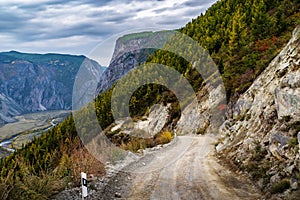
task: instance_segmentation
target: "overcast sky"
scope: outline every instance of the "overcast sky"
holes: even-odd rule
[[[108,38],[116,34],[121,35],[125,32],[140,29],[141,31],[151,29],[155,30],[180,28],[204,11],[217,0],[147,0],[143,1],[121,0],[74,0],[70,1],[62,0],[6,0],[0,2],[0,51],[7,51],[14,50],[24,52],[45,53],[52,52],[56,53],[79,54],[88,55],[100,42],[112,43]],[[100,65],[106,65],[105,61]]]

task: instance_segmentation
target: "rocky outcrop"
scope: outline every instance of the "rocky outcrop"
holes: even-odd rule
[[[103,69],[94,61],[82,56],[77,56],[54,54],[47,54],[43,55],[35,54],[27,54],[11,51],[13,52],[8,52],[0,53],[0,108],[1,106],[0,117],[3,123],[13,121],[13,116],[21,114],[47,110],[66,110],[71,109],[72,103],[72,93],[75,77],[83,61],[90,64],[95,70],[102,71]]]
[[[226,159],[242,170],[248,171],[255,180],[257,180],[261,188],[272,192],[275,187],[286,180],[290,180],[290,185],[296,185],[296,182],[300,182],[299,170],[300,166],[298,147],[299,139],[297,135],[300,130],[300,26],[294,30],[292,38],[287,45],[275,59],[270,64],[264,72],[255,80],[253,84],[245,93],[241,95],[236,103],[230,111],[229,117],[220,128],[221,134],[221,140],[217,147],[217,151],[226,156]]]
[[[111,132],[118,131],[120,135],[121,134],[125,133],[126,134],[137,137],[142,138],[152,138],[161,131],[162,131],[168,121],[169,113],[169,109],[171,108],[171,104],[169,104],[165,106],[156,104],[156,105],[152,106],[149,112],[149,116],[144,116],[142,119],[135,122],[131,120],[125,119],[117,120],[113,126],[110,129]]]
[[[166,34],[162,32],[143,32],[141,33],[137,33],[126,35],[119,38],[116,42],[115,48],[109,67],[105,71],[102,76],[99,83],[98,88],[98,93],[102,93],[108,89],[131,70],[139,64],[141,64],[145,62],[150,54],[151,54],[156,50],[152,48],[146,48],[149,47],[159,46],[158,44],[165,42],[163,36]]]
[[[224,120],[224,111],[220,107],[225,104],[225,94],[223,85],[219,84],[212,87],[209,83],[206,83],[198,92],[196,97],[187,107],[183,109],[181,116],[176,126],[176,132],[178,135],[195,134],[203,134],[207,132],[213,133],[217,132],[216,130]],[[219,76],[216,80],[221,80]]]
[[[300,120],[300,71],[295,71],[297,72],[292,72],[285,77],[282,81],[279,87],[276,88],[275,93],[275,102],[277,106],[278,119],[282,119],[286,116],[288,116],[296,120]]]

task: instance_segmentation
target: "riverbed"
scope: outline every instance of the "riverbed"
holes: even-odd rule
[[[1,127],[0,128],[0,158],[8,155],[13,152],[17,149],[21,148],[23,144],[31,141],[34,137],[38,137],[39,135],[53,127],[58,123],[62,121],[63,119],[69,115],[71,111],[61,110],[57,111],[47,111],[16,116],[15,118],[17,122],[7,124]]]

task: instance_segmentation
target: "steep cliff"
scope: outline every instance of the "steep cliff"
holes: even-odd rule
[[[71,109],[73,84],[76,74],[84,60],[91,65],[94,69],[102,71],[103,69],[98,63],[83,56],[77,56],[54,54],[47,54],[43,55],[37,54],[26,54],[13,51],[0,53],[0,97],[1,101],[0,108],[0,119],[1,123],[9,122],[13,121],[13,116],[25,113],[48,110],[62,110]]]
[[[140,33],[136,33],[125,35],[121,37],[117,40],[112,58],[108,67],[102,75],[99,84],[98,88],[98,92],[101,93],[108,89],[121,78],[137,65],[145,62],[150,54],[152,54],[156,49],[146,48],[144,47],[150,47],[159,42],[163,41],[162,36],[164,36],[164,32],[142,32]]]
[[[228,110],[228,118],[220,128],[222,138],[216,149],[233,165],[238,166],[239,170],[248,172],[257,182],[261,189],[275,193],[282,192],[289,188],[291,189],[286,192],[297,189],[300,178],[299,142],[300,138],[300,113],[299,109],[300,105],[300,25],[294,30],[292,38],[287,45],[275,59],[270,64],[266,70],[257,78],[249,89],[243,94],[239,98],[235,105]]]

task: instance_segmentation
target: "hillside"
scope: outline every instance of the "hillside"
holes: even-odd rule
[[[229,156],[227,162],[235,164],[240,167],[238,172],[242,174],[249,171],[253,179],[263,182],[261,190],[273,188],[264,182],[269,180],[265,172],[255,168],[268,159],[268,169],[263,170],[275,169],[276,173],[281,170],[283,165],[270,161],[274,159],[270,155],[278,155],[275,150],[278,146],[272,146],[268,139],[271,134],[270,130],[280,128],[283,133],[293,132],[291,145],[295,145],[287,151],[287,160],[294,168],[291,172],[298,166],[291,164],[296,155],[289,156],[290,152],[294,153],[298,143],[295,139],[295,131],[297,127],[289,128],[289,126],[299,126],[291,117],[286,116],[287,109],[281,110],[283,114],[277,121],[268,117],[268,121],[272,121],[271,125],[263,131],[264,125],[254,122],[260,117],[264,117],[264,110],[268,105],[257,108],[248,107],[247,112],[252,109],[259,109],[259,112],[252,112],[247,123],[241,124],[248,115],[236,115],[235,111],[239,106],[239,99],[249,89],[255,80],[268,79],[269,77],[264,75],[264,71],[272,60],[287,44],[300,20],[300,2],[296,0],[273,1],[269,0],[221,0],[208,9],[206,13],[193,20],[180,30],[206,48],[216,63],[225,85],[227,101],[227,119],[236,118],[225,127],[250,126],[258,129],[254,131],[256,145],[250,153],[254,160],[248,167],[237,163],[245,160],[249,152],[239,155],[240,151],[245,151],[241,145],[247,139],[248,127],[236,130],[239,134],[235,134],[232,128],[225,132],[221,141],[226,144],[224,154]],[[89,173],[94,173],[92,169],[78,162],[78,152],[85,151],[85,156],[95,162],[89,155],[80,143],[72,116],[61,124],[26,146],[8,158],[1,160],[0,165],[3,169],[1,173],[1,182],[10,184],[1,184],[0,189],[3,193],[3,199],[15,199],[20,193],[28,195],[24,198],[49,197],[54,193],[65,188],[71,177],[78,177],[78,171],[73,170],[78,165]],[[188,120],[180,121],[181,111],[176,96],[167,88],[156,84],[152,84],[139,88],[131,97],[129,105],[131,116],[137,124],[144,120],[148,121],[154,104],[159,104],[165,107],[170,105],[168,117],[162,131],[148,140],[138,138],[130,133],[111,128],[115,126],[111,110],[111,98],[114,86],[97,97],[94,105],[90,103],[91,108],[96,108],[97,117],[102,129],[106,129],[109,140],[126,150],[136,151],[170,141],[174,136],[174,129],[179,136],[185,131],[185,127],[190,127],[194,133],[203,134],[207,131],[211,123],[210,118],[209,107],[199,113],[193,106],[185,105],[187,113],[198,113],[198,117],[185,118]],[[169,66],[183,74],[203,101],[206,95],[205,84],[200,74],[195,72],[192,65],[182,58],[166,51],[158,50],[152,55],[148,57],[148,63],[158,63]],[[300,178],[295,175],[291,176],[281,173],[274,181],[284,181],[277,191],[275,186],[274,191],[282,192]],[[294,79],[290,77],[290,81],[282,81],[282,88],[275,94],[284,95],[287,91],[294,90]],[[85,131],[85,138],[89,143],[99,132]],[[297,60],[297,48],[293,48],[290,52],[282,51]],[[25,181],[28,176],[35,180],[38,187]],[[261,101],[272,104],[273,100],[264,99],[263,92]],[[89,108],[83,108],[81,112],[83,119]],[[267,87],[273,83],[263,83],[257,87]],[[295,60],[294,71],[299,70],[299,66]],[[289,70],[278,73],[285,77]],[[204,118],[203,123],[192,125],[196,122]],[[186,124],[178,129],[177,123]],[[281,62],[276,58],[270,68],[274,67],[274,62]],[[180,48],[183,41],[177,41]],[[126,94],[126,86],[121,94]],[[62,185],[50,185],[55,182]],[[143,76],[138,72],[136,76]],[[289,177],[289,184],[285,179]],[[209,106],[209,101],[204,103]],[[86,124],[87,129],[91,124]],[[257,177],[262,175],[262,180]],[[42,194],[47,189],[48,193]],[[293,115],[299,115],[296,111]],[[234,137],[240,135],[244,137]],[[231,143],[233,139],[236,143]]]
[[[225,85],[228,101],[242,93],[248,88],[256,77],[267,67],[269,63],[280,51],[285,45],[291,37],[291,33],[300,22],[299,9],[299,1],[295,0],[287,0],[283,1],[279,0],[224,0],[218,2],[210,7],[205,14],[193,20],[184,27],[179,30],[191,37],[202,45],[210,54],[218,66]],[[180,58],[172,59],[166,59],[172,55],[163,51],[157,51],[153,57],[150,57],[149,61],[160,63],[171,66],[180,71],[186,68]]]
[[[256,181],[260,188],[266,193],[280,193],[290,188],[289,193],[293,190],[297,190],[300,178],[300,164],[299,160],[300,134],[300,115],[299,111],[300,99],[300,25],[293,31],[293,36],[286,47],[282,51],[270,64],[264,72],[258,77],[247,91],[239,97],[236,103],[230,111],[233,115],[227,119],[221,127],[221,138],[217,147],[220,155],[235,168],[235,170],[246,172]]]

